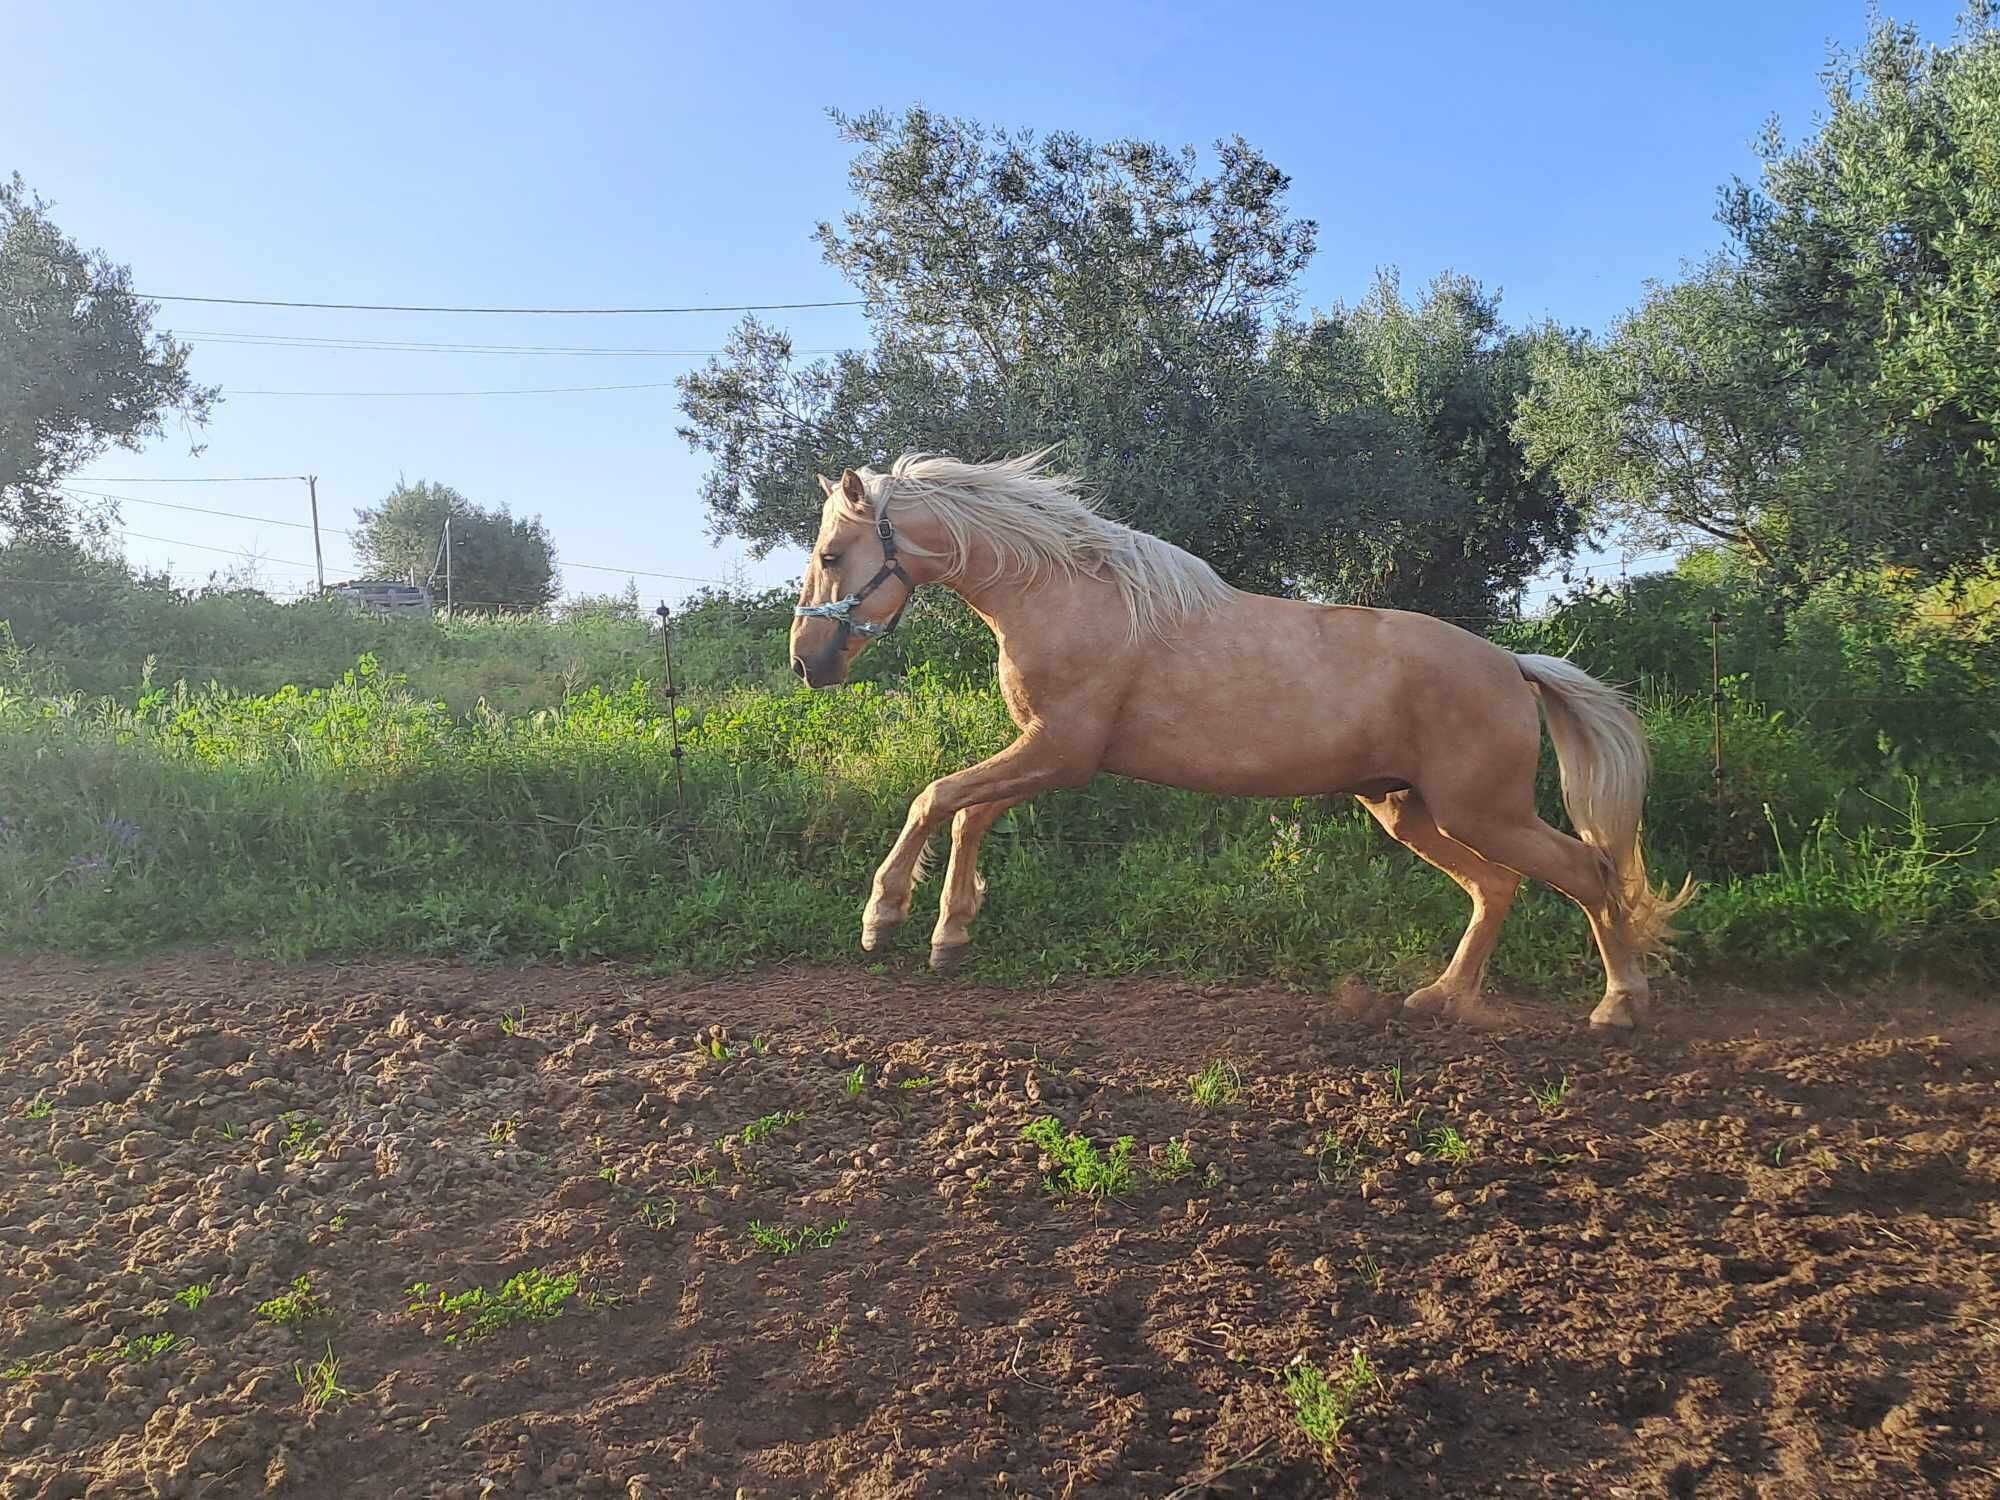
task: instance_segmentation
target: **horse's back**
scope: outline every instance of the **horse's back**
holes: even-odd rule
[[[1441,619],[1402,611],[1311,604],[1240,593],[1227,606],[1192,620],[1175,640],[1138,648],[1116,679],[1119,704],[1106,752],[1105,769],[1151,781],[1245,795],[1314,795],[1371,785],[1417,782],[1445,737],[1535,736],[1534,702],[1507,652]]]

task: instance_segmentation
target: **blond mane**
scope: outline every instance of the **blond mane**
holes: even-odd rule
[[[1164,636],[1222,602],[1232,591],[1207,562],[1168,542],[1100,515],[1071,478],[1047,471],[1047,451],[984,464],[925,454],[904,454],[885,475],[869,468],[860,471],[878,515],[884,505],[925,504],[946,531],[948,546],[936,552],[899,537],[901,548],[912,555],[943,559],[947,576],[981,586],[1005,579],[1031,584],[1053,573],[1108,579],[1118,588],[1129,615],[1132,637]],[[963,575],[975,537],[991,548],[992,565],[982,578]]]

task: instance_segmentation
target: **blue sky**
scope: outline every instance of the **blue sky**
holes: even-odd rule
[[[845,155],[823,112],[918,104],[995,123],[1203,145],[1240,132],[1293,176],[1293,207],[1321,223],[1321,249],[1302,286],[1309,306],[1359,298],[1379,266],[1399,266],[1409,287],[1451,268],[1501,289],[1506,316],[1602,328],[1653,279],[1718,246],[1716,188],[1754,165],[1750,142],[1773,111],[1793,137],[1810,128],[1829,42],[1862,39],[1862,4],[1476,5],[847,5],[117,5],[19,0],[8,11],[8,88],[0,94],[0,171],[19,169],[72,236],[133,265],[135,286],[156,293],[427,304],[642,305],[802,301],[850,295],[809,241],[813,225],[846,207]],[[114,451],[92,467],[106,492],[301,521],[301,485],[114,485],[109,478],[318,473],[322,521],[337,527],[403,477],[443,480],[479,501],[543,515],[558,541],[570,591],[622,587],[624,576],[575,564],[782,583],[798,560],[709,542],[671,389],[478,397],[282,397],[248,391],[440,391],[668,382],[697,360],[342,350],[220,343],[191,332],[198,375],[231,393],[191,459],[177,433],[136,456]],[[164,304],[160,322],[176,329],[412,341],[716,349],[733,317],[452,317]],[[284,527],[128,503],[128,554],[198,580],[250,548],[274,590],[310,582],[310,536]],[[855,309],[773,314],[805,349],[852,345],[865,334]],[[1957,5],[1903,0],[1889,11],[1947,40]],[[644,597],[680,598],[693,584],[640,577]],[[328,577],[347,576],[350,545],[327,536]]]

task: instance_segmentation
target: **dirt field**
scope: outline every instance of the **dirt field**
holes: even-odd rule
[[[1120,983],[1037,996],[842,969],[688,985],[608,970],[519,972],[392,964],[289,969],[193,957],[118,969],[0,962],[0,1488],[4,1496],[687,1496],[1984,1495],[2000,1490],[2000,1011],[1905,998],[1898,1010],[1683,997],[1637,1045],[1603,1047],[1569,1014],[1529,1009],[1498,1033],[1371,1021],[1371,1000]],[[1100,1144],[1134,1136],[1131,1186],[1103,1205],[1043,1185],[1063,1168],[1020,1134],[1045,1114]],[[1299,1355],[1329,1378],[1317,1415],[1348,1414],[1331,1447],[1294,1420]],[[1234,1065],[1241,1093],[1198,1106],[1188,1080],[1214,1058]]]

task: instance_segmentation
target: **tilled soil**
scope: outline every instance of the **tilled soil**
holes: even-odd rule
[[[0,961],[0,1496],[824,1496],[1991,1495],[2000,1489],[2000,1121],[1994,1012],[1918,997],[1854,1005],[1693,996],[1660,1005],[1657,1032],[1606,1046],[1568,1012],[1523,1006],[1483,1031],[1384,1021],[1374,1000],[1121,982],[1037,995],[836,968],[692,984],[613,970],[475,970],[428,963],[287,968],[185,956],[123,968]],[[1050,1189],[1064,1168],[1021,1132],[1047,1116],[1113,1155],[1129,1135],[1131,1181],[1105,1201]],[[1296,1420],[1303,1360],[1346,1423],[1323,1442]],[[1218,1059],[1216,1097],[1197,1105],[1188,1080]]]

